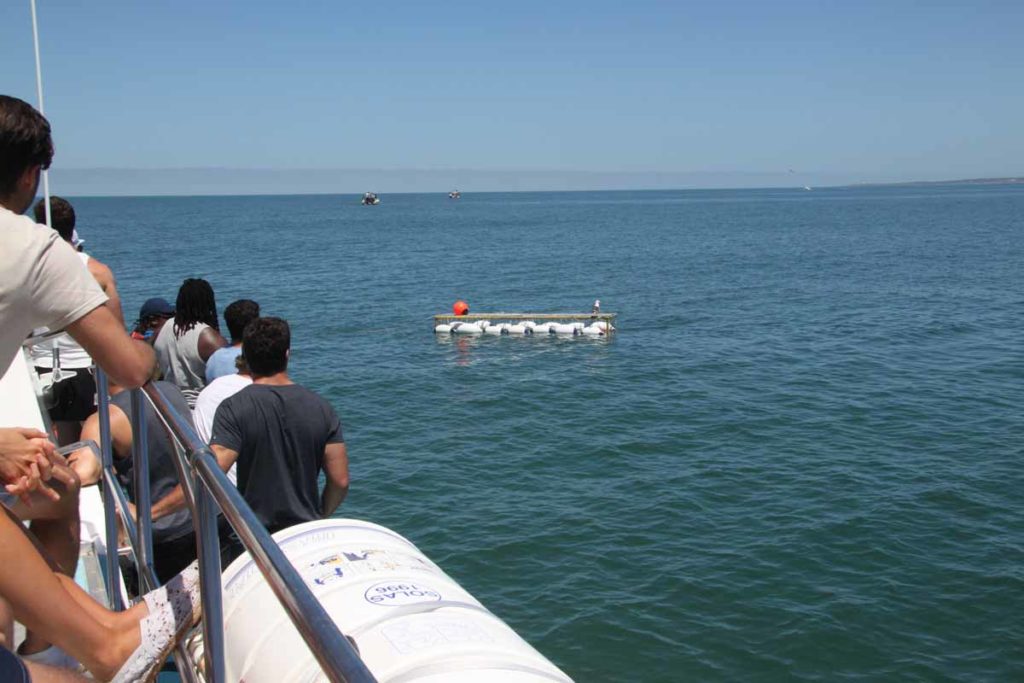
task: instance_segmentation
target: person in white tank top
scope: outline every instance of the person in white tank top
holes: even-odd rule
[[[95,409],[96,384],[92,373],[93,359],[70,335],[63,334],[58,337],[32,346],[30,350],[31,359],[43,385],[48,411],[57,433],[58,445],[65,445],[77,441],[82,423]],[[109,267],[80,250],[77,254],[108,297],[107,306],[123,324],[123,315],[114,277]],[[76,216],[72,205],[62,197],[54,196],[50,198],[50,223],[65,242],[74,243]],[[46,230],[46,209],[44,199],[34,205],[34,218]],[[49,330],[41,328],[33,334],[43,334]]]
[[[114,276],[110,268],[105,264],[91,256],[79,251],[90,273],[100,286],[109,299],[106,305],[123,325],[124,321],[121,303]],[[76,233],[75,229],[76,217],[73,207],[67,200],[53,195],[50,199],[50,226],[67,242],[75,246]],[[36,222],[46,226],[46,217],[45,202],[41,199],[34,207],[33,211]]]
[[[184,281],[178,293],[175,308],[175,317],[164,324],[154,344],[158,362],[164,379],[175,384],[185,396],[190,408],[194,408],[197,396],[206,385],[205,373],[206,362],[214,352],[229,344],[220,334],[213,289],[205,279],[189,278]]]

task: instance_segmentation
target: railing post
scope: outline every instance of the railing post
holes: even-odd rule
[[[119,611],[123,609],[120,580],[121,574],[118,559],[118,529],[116,516],[114,492],[110,491],[104,497],[104,512],[106,547],[105,563],[106,567],[105,585],[112,610]],[[112,454],[109,414],[109,383],[105,372],[96,366],[96,376],[100,438],[100,446],[102,466],[105,471],[113,471]]]
[[[201,482],[195,481],[194,487],[198,517],[197,534],[203,616],[203,639],[206,680],[210,683],[223,683],[226,679],[224,659],[224,641],[220,550],[217,515],[217,507],[210,493]]]
[[[147,422],[145,412],[145,400],[141,389],[131,390],[132,445],[133,466],[135,487],[135,501],[137,516],[137,534],[135,547],[139,552],[137,559],[140,581],[144,587],[142,567],[153,568],[152,525],[147,432]]]

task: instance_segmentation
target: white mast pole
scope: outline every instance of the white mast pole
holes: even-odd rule
[[[37,16],[35,0],[30,0],[31,8],[35,58],[37,88],[38,106],[39,112],[44,115],[43,89],[42,84],[40,52],[39,45]],[[52,228],[49,185],[48,178],[48,170],[42,170],[42,177],[46,222],[47,226]]]

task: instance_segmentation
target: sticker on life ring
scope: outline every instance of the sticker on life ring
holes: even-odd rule
[[[441,593],[421,583],[402,583],[382,582],[369,587],[364,594],[366,601],[372,604],[391,607],[429,602],[436,602],[441,600]]]

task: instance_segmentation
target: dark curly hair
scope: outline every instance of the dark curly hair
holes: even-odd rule
[[[206,280],[198,278],[189,278],[184,281],[179,290],[176,301],[174,324],[174,335],[179,336],[192,329],[198,323],[204,323],[219,331],[219,326],[216,309],[215,296],[211,285]]]
[[[29,104],[20,99],[0,94],[0,196],[10,196],[17,188],[17,182],[26,170],[37,164],[46,170],[50,166],[54,153],[50,124],[44,117]]]

